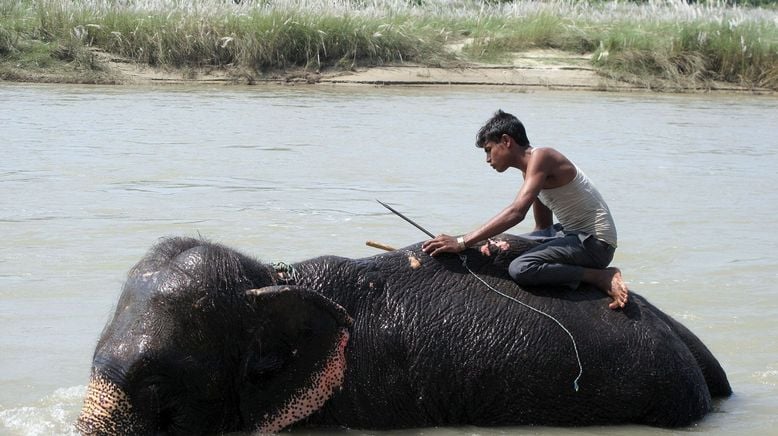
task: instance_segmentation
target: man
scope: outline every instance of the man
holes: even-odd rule
[[[518,194],[511,204],[476,230],[458,237],[443,234],[421,245],[425,252],[434,256],[447,252],[458,253],[470,246],[504,232],[521,222],[532,206],[535,223],[535,235],[545,234],[549,236],[538,246],[517,257],[509,266],[509,274],[521,286],[560,285],[576,288],[582,282],[594,285],[612,298],[610,309],[623,308],[628,300],[628,291],[619,269],[608,266],[612,259],[617,245],[617,235],[612,215],[602,197],[583,172],[560,152],[552,148],[532,148],[523,125],[515,116],[499,110],[478,132],[476,146],[485,150],[487,162],[500,174],[509,168],[516,168],[522,171],[524,180]],[[554,215],[558,219],[564,231],[556,233],[552,229]]]

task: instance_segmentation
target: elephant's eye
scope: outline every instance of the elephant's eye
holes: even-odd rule
[[[138,383],[137,396],[140,401],[151,406],[152,408],[157,409],[159,408],[162,401],[162,397],[165,392],[165,385],[159,382],[158,377],[149,377]]]
[[[314,336],[314,329],[311,325],[306,325],[301,329],[300,333],[300,337],[303,339],[309,339]]]

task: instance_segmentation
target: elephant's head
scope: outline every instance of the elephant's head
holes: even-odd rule
[[[84,434],[216,433],[245,429],[277,431],[305,417],[322,406],[342,382],[345,368],[344,350],[347,345],[351,320],[342,308],[321,295],[298,287],[274,286],[270,269],[229,249],[199,241],[175,239],[160,244],[131,271],[114,316],[103,332],[95,351],[91,377],[83,409],[75,427]]]

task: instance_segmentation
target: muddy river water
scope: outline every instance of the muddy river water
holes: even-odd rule
[[[617,219],[620,246],[615,259],[631,288],[685,324],[705,342],[727,370],[735,395],[716,404],[716,411],[690,429],[668,430],[636,426],[581,428],[449,428],[395,432],[387,434],[478,435],[661,434],[692,433],[746,435],[775,434],[778,423],[778,235],[778,100],[773,97],[732,95],[673,95],[572,92],[518,92],[506,89],[327,87],[92,87],[0,84],[0,435],[68,434],[81,406],[94,345],[117,299],[125,274],[155,241],[166,235],[200,236],[232,246],[266,261],[295,261],[322,254],[362,257],[378,253],[364,242],[371,239],[401,248],[426,236],[379,207],[376,198],[389,202],[434,232],[458,234],[472,229],[510,202],[522,180],[519,172],[494,173],[473,143],[476,130],[499,107],[523,119],[533,146],[555,146],[574,160],[601,190]],[[515,227],[515,233],[531,230],[530,221]]]

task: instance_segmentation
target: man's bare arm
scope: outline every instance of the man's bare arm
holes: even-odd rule
[[[544,230],[552,226],[553,224],[553,212],[545,205],[541,202],[539,198],[536,198],[533,204],[533,212],[535,223],[535,231]]]
[[[554,170],[555,156],[543,149],[537,149],[525,172],[524,181],[514,201],[504,209],[476,230],[463,236],[464,245],[458,242],[457,238],[444,234],[423,243],[422,248],[425,252],[434,256],[440,254],[448,252],[459,252],[466,247],[504,232],[521,222],[535,201],[539,193]]]
[[[464,240],[467,246],[471,245],[504,232],[521,222],[525,217],[530,208],[536,200],[537,196],[542,188],[546,177],[546,172],[542,170],[542,165],[531,165],[525,176],[525,180],[517,196],[512,203],[476,230],[465,235]]]

